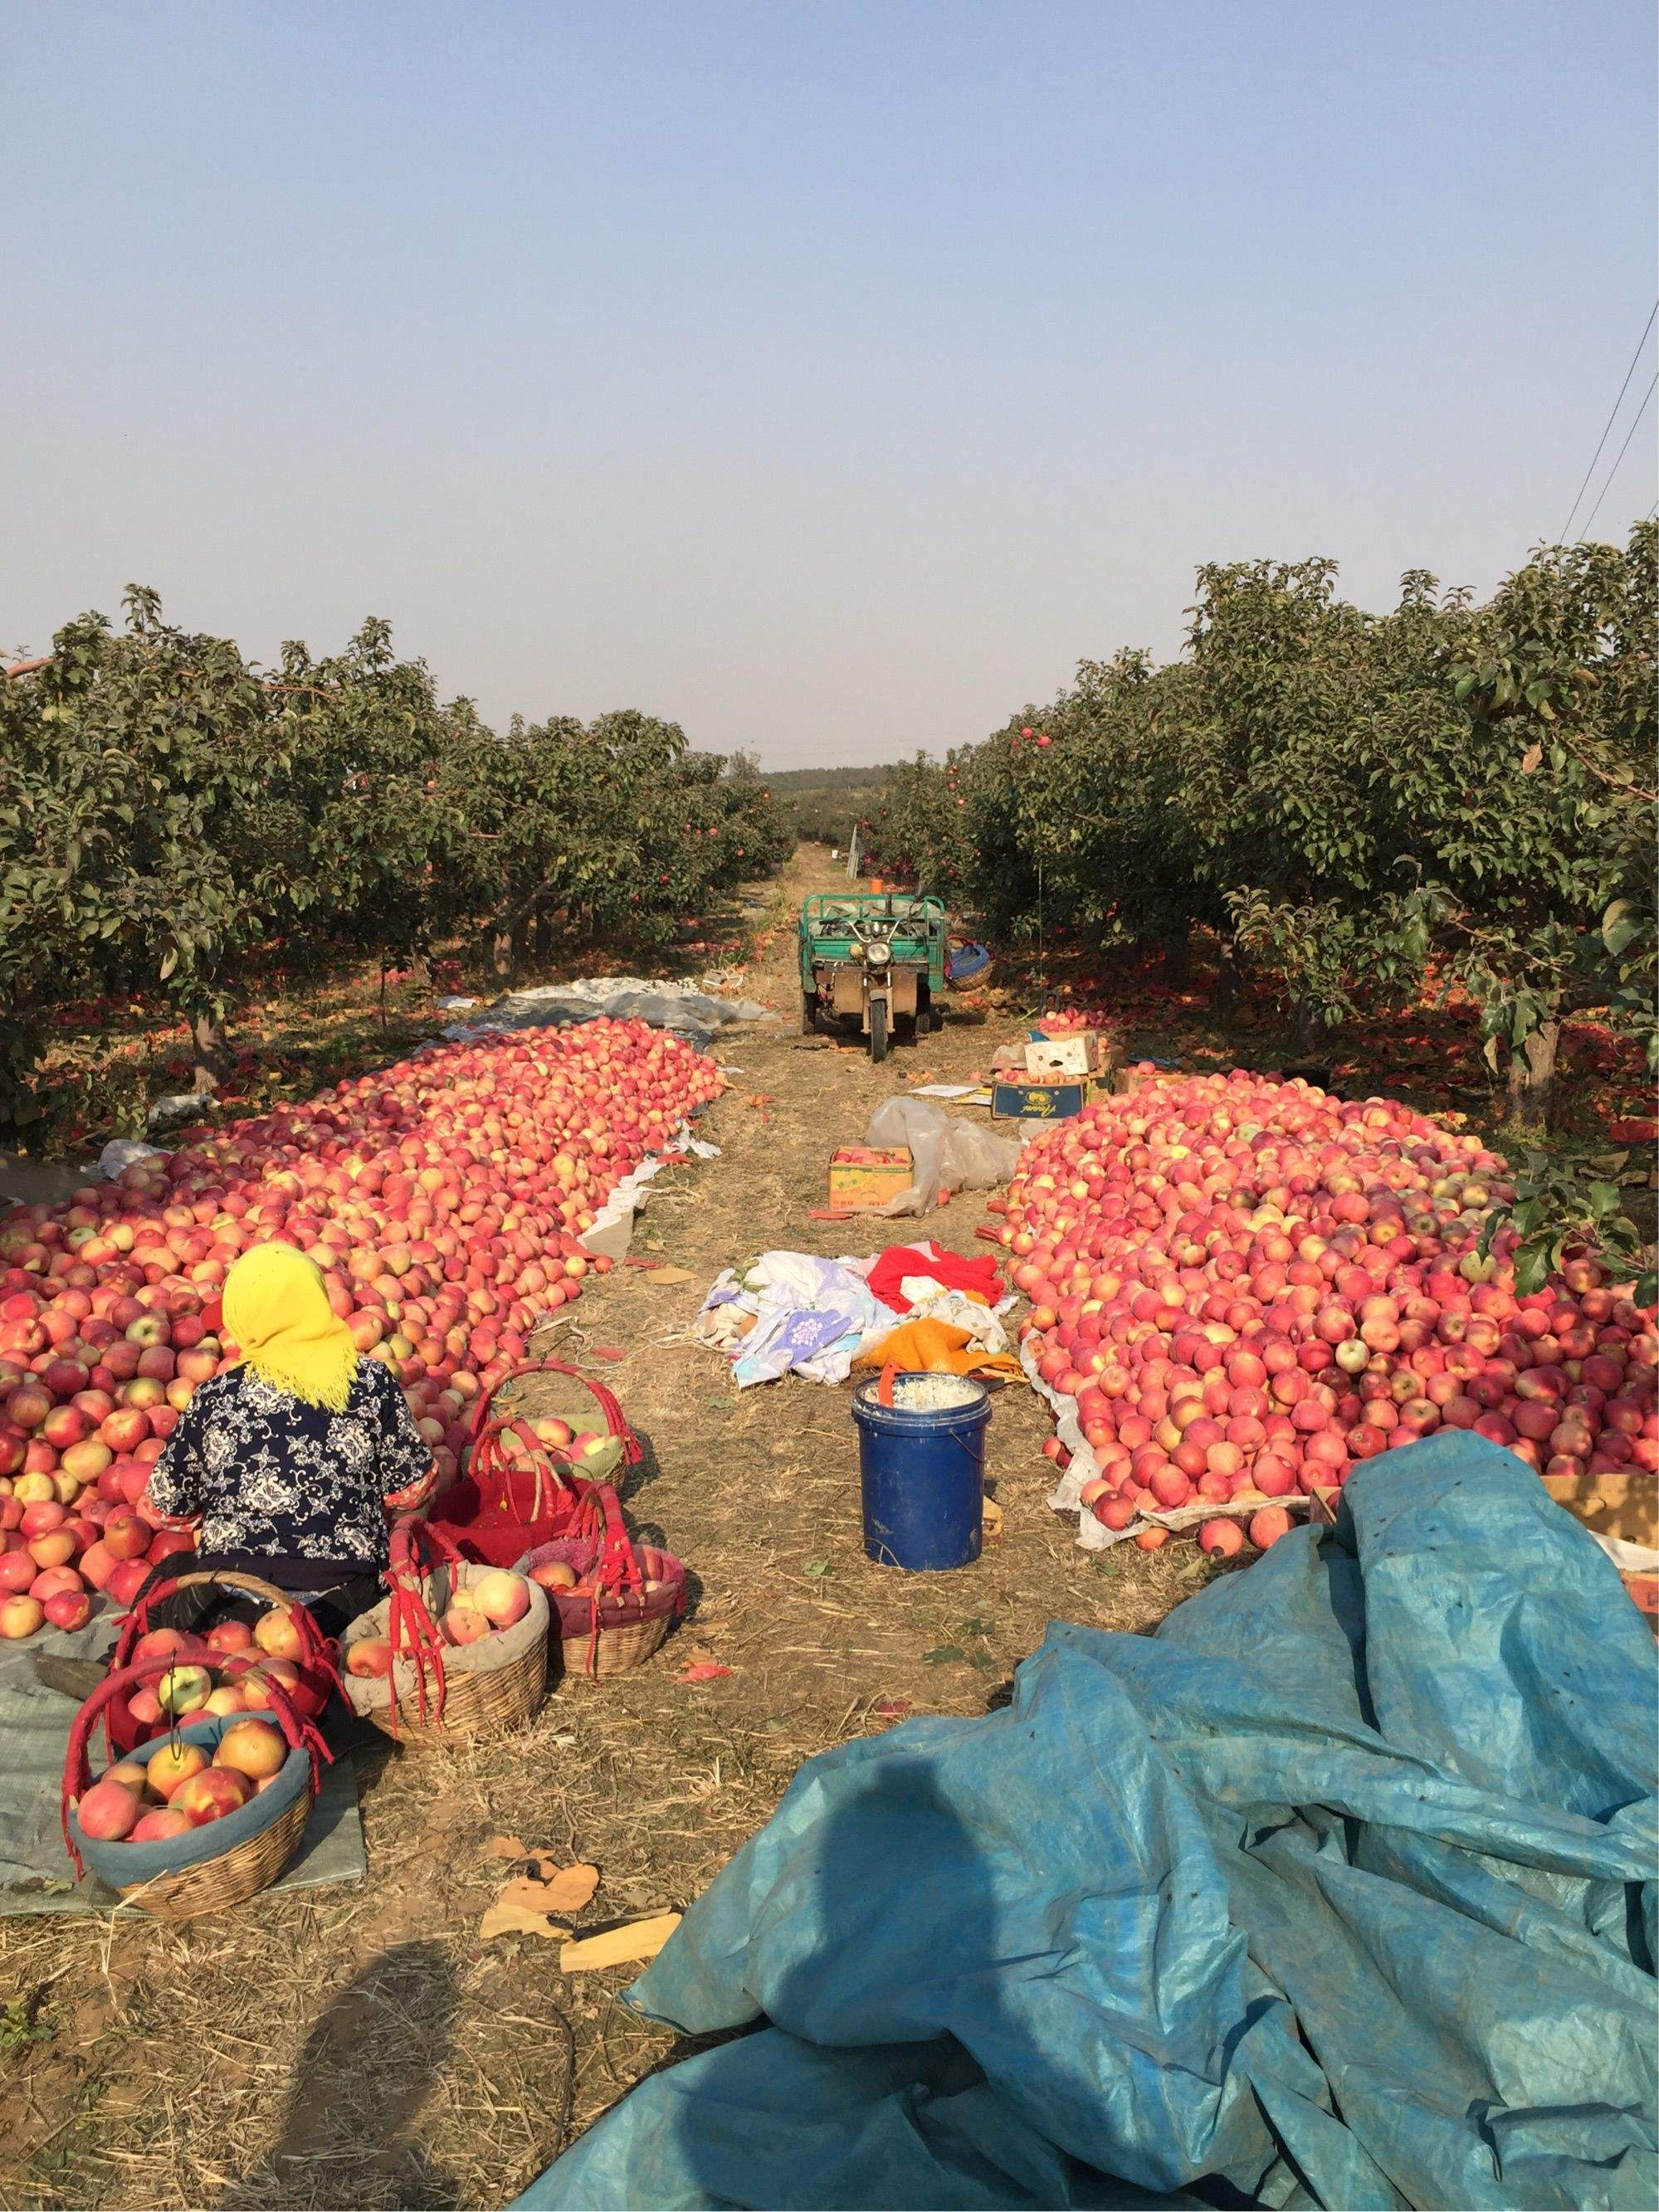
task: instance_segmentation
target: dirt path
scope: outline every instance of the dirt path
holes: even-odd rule
[[[877,1069],[863,1053],[799,1037],[792,927],[800,896],[830,881],[821,863],[799,856],[781,880],[747,988],[783,1018],[726,1039],[717,1055],[741,1072],[702,1127],[725,1157],[661,1178],[634,1249],[689,1273],[684,1284],[655,1284],[623,1267],[579,1303],[548,1346],[604,1374],[651,1447],[625,1500],[636,1525],[684,1556],[696,1580],[693,1614],[651,1666],[592,1689],[569,1685],[550,1700],[532,1732],[501,1749],[434,1760],[373,1750],[358,1757],[371,1873],[362,1888],[285,1896],[181,1930],[59,1920],[0,1923],[0,2204],[400,2206],[503,2203],[579,2130],[676,2048],[615,2002],[630,1972],[567,1981],[536,1938],[477,1941],[477,1921],[501,1880],[483,1846],[498,1832],[599,1866],[603,1881],[583,1926],[689,1902],[769,1813],[803,1759],[909,1711],[984,1712],[1054,1617],[1129,1629],[1150,1626],[1189,1588],[1190,1556],[1085,1558],[1047,1507],[1046,1419],[1031,1393],[1010,1389],[997,1401],[987,1457],[1006,1532],[972,1570],[908,1578],[863,1559],[848,1394],[791,1381],[736,1395],[721,1360],[688,1340],[707,1284],[720,1268],[770,1246],[834,1255],[876,1249],[881,1231],[812,1219],[834,1145],[860,1139],[872,1107],[906,1081],[967,1079],[1016,1027],[1012,1012],[964,1015]],[[975,1254],[982,1201],[968,1196],[909,1230]],[[684,1686],[677,1676],[690,1654],[730,1667],[726,1678]]]

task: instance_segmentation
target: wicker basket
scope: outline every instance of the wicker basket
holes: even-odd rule
[[[601,1533],[597,1494],[601,1483],[617,1467],[638,1465],[643,1450],[614,1395],[602,1382],[560,1360],[549,1358],[518,1365],[480,1396],[475,1408],[468,1474],[441,1498],[432,1517],[434,1528],[463,1558],[501,1566],[509,1565],[530,1547],[560,1539]],[[537,1373],[564,1376],[592,1395],[603,1415],[611,1449],[598,1462],[585,1462],[588,1474],[579,1474],[559,1453],[542,1443],[526,1420],[493,1411],[497,1391]]]
[[[63,1785],[62,1815],[64,1838],[78,1874],[84,1860],[125,1901],[160,1919],[181,1923],[242,1904],[276,1881],[300,1846],[315,1798],[321,1760],[329,1756],[311,1723],[299,1715],[278,1686],[272,1685],[270,1707],[256,1717],[280,1729],[289,1746],[288,1763],[278,1771],[276,1800],[263,1813],[258,1796],[222,1823],[213,1822],[172,1842],[186,1859],[128,1881],[121,1880],[121,1860],[130,1850],[143,1849],[147,1856],[168,1847],[89,1839],[80,1830],[75,1807],[91,1781],[88,1749],[94,1729],[110,1705],[142,1682],[157,1680],[172,1662],[161,1656],[107,1675],[78,1714],[71,1729]],[[180,1731],[185,1741],[212,1741],[246,1715],[231,1715]],[[223,1850],[208,1852],[222,1825],[235,1838]],[[165,1735],[127,1755],[144,1760],[167,1740]]]
[[[630,1670],[653,1656],[685,1607],[685,1567],[676,1556],[653,1547],[623,1543],[624,1550],[577,1537],[556,1540],[532,1550],[520,1565],[524,1571],[550,1560],[561,1560],[583,1578],[608,1570],[608,1585],[598,1594],[548,1590],[556,1617],[556,1635],[565,1678],[601,1679]],[[650,1593],[642,1587],[647,1579],[659,1581],[664,1587]]]
[[[398,1743],[425,1747],[499,1739],[527,1727],[547,1692],[550,1616],[545,1592],[530,1583],[530,1611],[522,1620],[471,1645],[442,1646],[432,1619],[445,1609],[453,1589],[474,1585],[495,1570],[436,1555],[430,1529],[423,1529],[419,1557],[414,1527],[401,1526],[393,1544],[392,1594],[349,1625],[345,1648],[365,1636],[390,1636],[396,1653],[392,1677],[343,1676],[344,1694],[353,1710]]]
[[[241,1904],[275,1882],[299,1848],[313,1802],[308,1791],[295,1800],[262,1831],[211,1861],[122,1887],[121,1897],[154,1917],[173,1922],[184,1922]]]

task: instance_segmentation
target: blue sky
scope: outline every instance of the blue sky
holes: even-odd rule
[[[27,5],[0,0],[8,86],[0,185],[9,270],[1,353],[0,646],[41,646],[61,621],[144,580],[185,626],[228,632],[264,657],[289,635],[331,649],[369,612],[493,719],[634,704],[680,719],[699,744],[755,749],[770,767],[875,759],[975,737],[1121,643],[1176,651],[1200,560],[1332,554],[1362,603],[1385,605],[1407,566],[1484,589],[1561,526],[1655,296],[1654,29],[1647,4],[1587,0],[1556,6],[1133,0],[1133,4],[462,5]],[[1616,536],[1655,499],[1650,410],[1596,522]]]

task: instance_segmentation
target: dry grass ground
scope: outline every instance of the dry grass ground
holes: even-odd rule
[[[836,1254],[874,1249],[881,1231],[812,1219],[834,1144],[860,1139],[871,1109],[899,1084],[975,1074],[1017,1022],[996,996],[878,1070],[860,1051],[799,1036],[790,913],[822,864],[803,857],[779,885],[747,988],[780,1009],[781,1025],[732,1037],[721,1054],[740,1070],[702,1127],[725,1157],[661,1178],[634,1249],[690,1272],[678,1285],[620,1267],[549,1334],[546,1347],[604,1376],[651,1445],[625,1498],[635,1523],[683,1555],[696,1579],[692,1615],[647,1668],[599,1686],[562,1686],[528,1734],[495,1749],[435,1759],[374,1747],[357,1755],[370,1873],[364,1886],[279,1896],[189,1928],[67,1919],[0,1922],[0,2206],[483,2206],[507,2202],[579,2130],[675,2048],[616,2002],[630,1970],[566,1981],[552,1947],[529,1937],[478,1942],[477,1926],[503,1874],[484,1847],[498,1831],[602,1869],[583,1928],[688,1902],[769,1814],[802,1760],[908,1711],[982,1713],[1054,1617],[1132,1631],[1152,1627],[1204,1571],[1191,1549],[1086,1558],[1047,1507],[1046,1418],[1031,1393],[1005,1390],[989,1430],[988,1463],[1005,1532],[975,1569],[909,1578],[868,1564],[860,1545],[855,1444],[847,1394],[791,1381],[737,1395],[721,1360],[689,1340],[703,1290],[719,1268],[771,1245]],[[964,1196],[919,1227],[970,1253],[981,1201]],[[678,1671],[691,1652],[731,1668],[725,1679],[682,1685]],[[529,1409],[551,1406],[555,1385],[533,1388]]]

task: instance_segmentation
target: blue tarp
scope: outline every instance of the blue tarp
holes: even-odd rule
[[[1656,1656],[1653,1638],[1604,1555],[1510,1454],[1449,1433],[1358,1469],[1335,1529],[1302,1529],[1180,1607],[1152,1639],[1058,1625],[1018,1674],[1011,1707],[983,1719],[918,1719],[810,1763],[769,1824],[721,1873],[629,1996],[641,2013],[696,2035],[770,2023],[689,2058],[636,2087],[519,2200],[530,2208],[1114,2206],[1160,2201],[1365,2207],[1651,2207],[1659,2197],[1655,2149]]]

